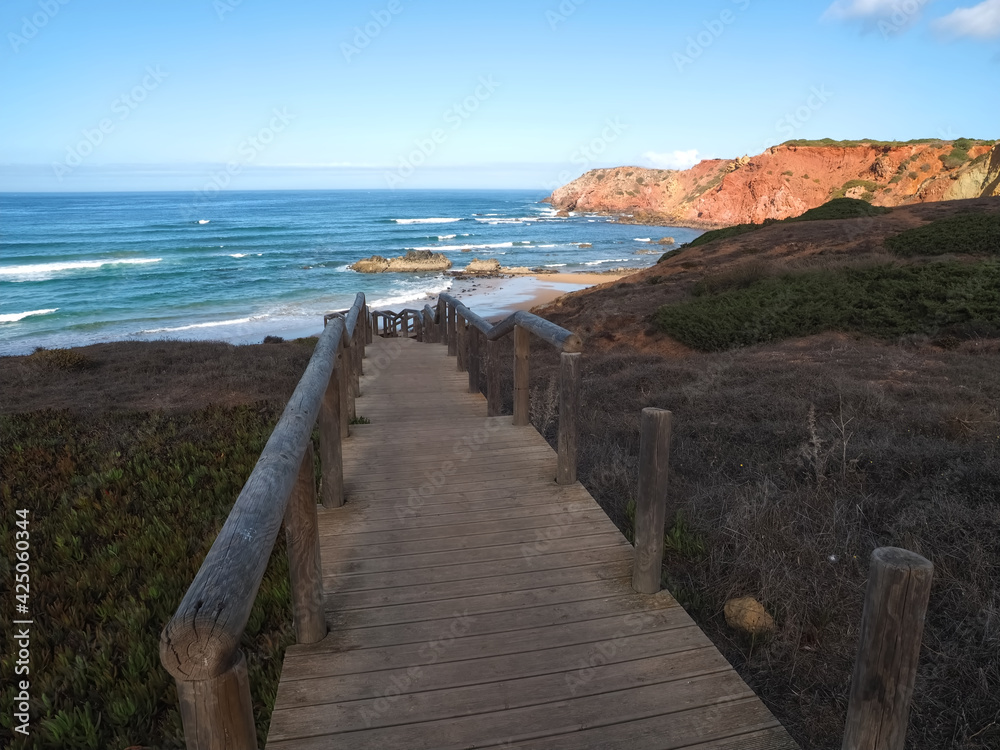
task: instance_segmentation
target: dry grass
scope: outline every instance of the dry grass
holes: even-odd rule
[[[78,412],[102,412],[108,410],[183,410],[203,408],[209,405],[234,406],[265,400],[289,398],[311,355],[315,340],[306,339],[293,342],[243,346],[214,342],[188,342],[174,341],[109,343],[67,350],[39,350],[25,357],[0,357],[0,414],[47,409],[68,409]]]
[[[622,350],[585,355],[580,452],[581,479],[624,533],[631,534],[630,502],[636,494],[639,413],[646,405],[667,408],[675,413],[671,486],[672,515],[683,513],[683,523],[668,520],[673,540],[664,571],[672,591],[805,749],[839,749],[870,553],[877,546],[902,546],[933,560],[936,573],[907,745],[915,750],[983,750],[1000,746],[996,694],[1000,678],[1000,433],[1000,382],[994,377],[1000,362],[995,342],[970,343],[961,352],[871,343],[829,334],[802,341],[726,353],[669,359]],[[727,598],[743,595],[757,596],[776,617],[780,629],[773,639],[752,642],[726,628],[721,610]],[[541,346],[532,352],[535,423],[554,444],[558,420],[547,417],[554,408],[548,383],[555,374],[555,357]]]

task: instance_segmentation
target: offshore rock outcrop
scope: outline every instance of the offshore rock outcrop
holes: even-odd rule
[[[451,261],[442,254],[437,254],[426,251],[408,251],[405,256],[386,258],[376,255],[360,260],[353,264],[349,268],[359,273],[414,272],[437,272],[449,270],[452,266]]]

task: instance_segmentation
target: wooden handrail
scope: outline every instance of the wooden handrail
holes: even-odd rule
[[[583,351],[582,341],[578,335],[538,316],[525,311],[518,311],[502,321],[493,326],[487,336],[487,340],[498,340],[512,333],[516,327],[525,328],[560,351],[567,353],[577,353]]]
[[[560,387],[557,482],[562,485],[576,482],[577,468],[577,418],[581,377],[579,358],[583,343],[578,335],[538,316],[524,311],[516,312],[493,326],[452,295],[443,292],[438,298],[437,331],[445,328],[449,354],[457,357],[459,371],[469,370],[469,392],[478,392],[483,358],[481,354],[485,341],[487,380],[487,414],[491,417],[500,415],[499,340],[510,333],[515,333],[514,396],[514,425],[528,425],[530,406],[529,375],[530,345],[529,334],[534,334],[560,351]],[[424,315],[433,320],[434,311],[426,305]]]
[[[348,313],[325,316],[325,328],[306,369],[212,547],[160,639],[160,661],[176,680],[187,749],[257,748],[245,658],[238,648],[283,520],[286,524],[295,629],[299,642],[316,642],[326,636],[316,514],[313,457],[310,442],[313,429],[338,375],[341,382],[351,378],[351,362],[358,354],[363,331],[357,324],[366,314],[364,294],[359,294]],[[338,425],[321,420],[321,439],[339,443]],[[342,468],[335,479],[342,482]]]

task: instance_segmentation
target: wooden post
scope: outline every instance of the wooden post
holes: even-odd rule
[[[487,412],[489,417],[501,416],[502,402],[500,372],[501,365],[500,340],[487,340]]]
[[[446,304],[444,300],[439,297],[437,305],[437,324],[438,330],[436,336],[436,341],[439,343],[447,343],[447,328],[446,323],[447,317]]]
[[[415,334],[417,342],[424,342],[424,333],[423,326],[422,315],[418,313],[414,317]]]
[[[293,609],[293,620],[297,643],[315,643],[326,637],[327,627],[323,606],[323,589],[318,531],[314,458],[313,446],[310,441],[306,446],[298,477],[287,505],[284,520]]]
[[[446,316],[448,356],[457,356],[456,321],[456,309],[452,304],[446,304]]]
[[[401,315],[402,315],[402,329],[403,337],[409,338],[410,322],[409,315],[410,314],[404,311]]]
[[[340,369],[335,367],[321,403],[319,417],[321,468],[322,477],[321,486],[321,496],[324,507],[329,508],[341,507],[344,503],[341,415]]]
[[[456,312],[456,350],[457,370],[460,372],[465,372],[467,368],[467,342],[468,332],[464,317]]]
[[[344,374],[347,382],[347,411],[348,421],[356,420],[356,376],[354,364],[354,348],[352,345],[352,340],[349,338],[345,344],[344,355],[345,370]]]
[[[557,484],[568,485],[575,483],[577,478],[577,427],[581,378],[580,359],[582,355],[578,353],[560,353],[560,372],[558,444]]]
[[[641,425],[638,496],[635,517],[635,558],[632,586],[635,591],[646,594],[655,594],[660,590],[664,545],[672,415],[669,411],[653,408],[646,408],[642,410]]]
[[[364,372],[364,338],[363,325],[359,317],[354,338],[355,360],[354,376],[355,384],[356,396],[360,397],[362,395],[360,387],[360,379]]]
[[[339,399],[340,427],[341,437],[345,438],[349,436],[349,385],[348,387],[349,375],[345,348],[342,342],[338,349],[337,360],[334,373],[337,379],[339,394]]]
[[[468,349],[469,353],[468,362],[469,386],[469,392],[475,394],[480,393],[480,348],[480,338],[482,335],[478,328],[470,326],[468,332],[469,336],[468,343]]]
[[[369,345],[373,344],[372,318],[367,304],[365,307],[365,317],[366,323],[365,327],[366,337],[366,344]]]
[[[530,353],[530,334],[528,330],[518,325],[514,332],[515,353],[514,376],[514,413],[513,424],[517,426],[530,425],[529,359]]]
[[[226,671],[219,675],[205,680],[191,681],[177,679],[176,683],[187,750],[258,750],[257,739],[246,662],[243,652],[237,651],[235,663]]]
[[[873,551],[862,622],[859,649],[853,672],[843,750],[903,750],[926,613],[933,577],[933,564],[915,553],[897,548],[880,548]]]

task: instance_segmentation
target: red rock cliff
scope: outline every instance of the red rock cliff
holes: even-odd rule
[[[734,160],[707,160],[686,171],[658,170],[629,167],[594,170],[554,192],[548,200],[555,207],[567,210],[652,214],[667,223],[699,227],[724,226],[792,217],[836,197],[858,197],[885,206],[1000,195],[1000,146],[982,142],[972,145],[938,141],[924,144],[827,146],[781,145],[756,156]]]

